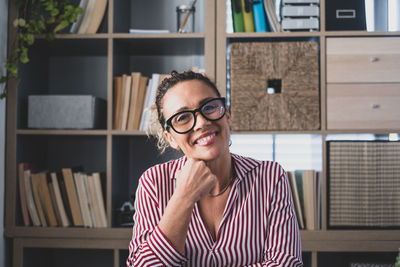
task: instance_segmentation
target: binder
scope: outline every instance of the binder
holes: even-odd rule
[[[247,32],[254,32],[255,30],[254,28],[253,13],[251,5],[250,0],[241,0],[241,8],[243,16],[244,27],[244,31]]]
[[[234,28],[234,32],[244,32],[244,28],[243,17],[241,7],[241,0],[231,0],[232,10],[233,24]]]
[[[263,2],[260,0],[256,1],[253,1],[253,11],[254,19],[255,31],[258,32],[267,32],[266,17],[264,10]]]

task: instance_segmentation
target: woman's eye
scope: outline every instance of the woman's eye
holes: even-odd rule
[[[202,112],[209,113],[215,111],[218,107],[218,105],[216,104],[208,104],[204,106],[202,110],[204,111]]]
[[[176,115],[175,121],[178,123],[183,123],[189,120],[190,116],[190,114],[188,113],[184,113],[182,114],[181,114],[177,116]]]

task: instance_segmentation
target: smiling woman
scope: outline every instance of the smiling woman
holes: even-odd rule
[[[145,172],[140,179],[136,197],[133,233],[127,265],[132,266],[246,266],[252,265],[302,266],[300,237],[289,186],[285,172],[277,162],[261,161],[233,154],[229,152],[231,117],[225,102],[215,86],[206,76],[192,72],[177,73],[172,72],[170,77],[164,80],[158,89],[156,101],[158,122],[164,143],[185,153],[182,158],[152,167]]]

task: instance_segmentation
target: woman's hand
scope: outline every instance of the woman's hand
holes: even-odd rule
[[[204,161],[196,160],[189,158],[185,164],[180,171],[177,172],[176,183],[176,191],[183,194],[191,199],[194,203],[200,200],[200,198],[209,193],[211,189],[216,185],[217,179],[215,175],[211,171]]]

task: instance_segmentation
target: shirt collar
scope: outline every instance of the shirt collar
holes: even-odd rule
[[[262,163],[262,161],[257,160],[250,158],[231,153],[232,159],[233,157],[235,171],[239,179],[240,180],[241,180],[247,176],[247,173],[254,169]],[[170,177],[171,179],[175,179],[176,173],[179,169],[180,170],[187,160],[187,156],[184,156],[180,158],[171,162],[170,167]]]

